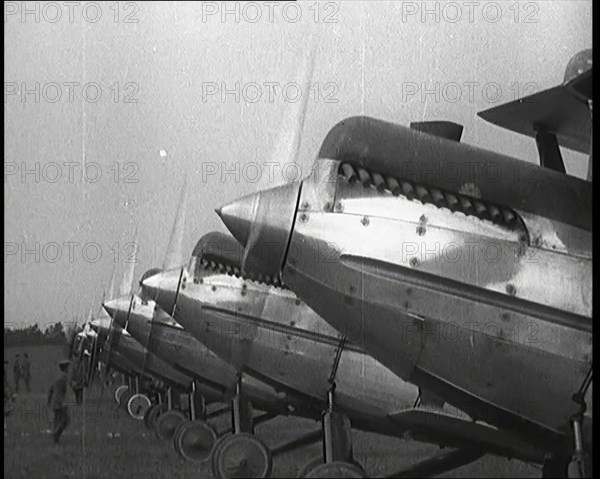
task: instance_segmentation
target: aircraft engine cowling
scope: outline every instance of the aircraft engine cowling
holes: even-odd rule
[[[146,278],[153,276],[163,271],[161,268],[152,268],[148,270],[142,275],[142,276],[139,283],[140,283],[140,286]]]
[[[243,250],[239,243],[233,238],[230,235],[215,231],[203,235],[197,243],[192,253],[193,257],[210,262],[214,262],[223,265],[227,265],[233,268],[240,268],[243,256]]]
[[[296,182],[283,185],[248,196],[221,208],[217,212],[237,240],[244,248],[242,263],[242,273],[255,277],[260,281],[273,282],[279,277],[287,251],[300,195],[300,183]]]
[[[587,212],[592,200],[591,184],[584,180],[542,167],[536,164],[470,146],[447,138],[368,117],[351,117],[335,125],[329,132],[323,142],[318,155],[318,160],[334,160],[351,167],[357,172],[365,171],[377,178],[390,176],[402,186],[403,181],[430,190],[457,195],[464,194],[496,208],[509,205],[514,208],[588,231],[592,228],[591,216]],[[415,190],[415,198],[420,199],[419,191]],[[465,202],[467,209],[472,206]],[[393,184],[388,189],[393,190]]]
[[[163,270],[160,268],[152,268],[148,270],[142,275],[142,276],[139,282],[140,289],[139,293],[141,298],[143,301],[147,301],[153,299],[147,293],[143,287],[143,284],[144,280],[162,272]]]

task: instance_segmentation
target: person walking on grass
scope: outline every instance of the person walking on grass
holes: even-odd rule
[[[28,355],[29,354],[25,353],[21,368],[22,373],[22,377],[24,380],[27,392],[30,392],[31,368],[30,362],[28,356]]]
[[[22,373],[22,367],[20,358],[20,354],[16,353],[15,360],[13,366],[13,375],[15,388],[15,392],[19,393],[19,384],[22,377],[21,375]]]
[[[9,361],[5,360],[4,377],[4,434],[7,435],[7,418],[13,411],[15,406],[16,396],[11,387],[6,369]]]
[[[69,360],[63,360],[58,363],[60,371],[60,375],[51,386],[48,395],[47,404],[52,407],[54,413],[53,430],[53,437],[55,446],[58,446],[60,437],[68,425],[69,423],[68,409],[65,403],[65,398],[67,390],[67,374],[70,362]]]

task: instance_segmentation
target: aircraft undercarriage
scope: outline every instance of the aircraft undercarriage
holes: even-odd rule
[[[236,393],[230,404],[207,413],[206,402],[193,385],[191,392],[174,391],[172,387],[161,390],[149,387],[140,387],[139,378],[129,377],[113,391],[115,400],[133,418],[140,420],[163,441],[172,441],[176,451],[184,460],[201,464],[210,461],[212,471],[215,478],[245,477],[270,477],[274,458],[280,455],[322,440],[323,453],[312,458],[299,469],[298,477],[368,477],[361,465],[354,460],[352,442],[352,427],[349,417],[335,408],[335,381],[328,393],[327,407],[322,413],[321,428],[302,435],[294,439],[270,448],[254,432],[255,427],[280,415],[268,412],[256,415],[249,400],[244,397],[240,380],[236,386]],[[486,453],[482,448],[474,447],[447,451],[385,477],[431,477],[475,461]],[[542,477],[590,477],[591,464],[582,449],[578,449],[576,436],[576,456],[549,456],[542,466]],[[209,421],[228,413],[231,415],[231,426],[218,431]],[[580,418],[573,418],[574,428],[578,429]],[[582,415],[585,410],[585,402],[582,406]]]

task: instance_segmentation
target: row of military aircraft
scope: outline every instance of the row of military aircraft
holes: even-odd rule
[[[163,266],[146,272],[134,289],[133,263],[126,273],[118,296],[114,296],[114,273],[101,314],[74,337],[70,349],[73,357],[91,351],[90,383],[98,370],[120,372],[126,380],[115,390],[115,399],[188,462],[209,463],[215,478],[269,477],[276,456],[321,440],[323,452],[300,468],[300,477],[368,477],[353,453],[352,428],[440,446],[440,453],[394,473],[390,477],[426,477],[449,471],[490,454],[539,465],[544,477],[592,477],[592,55],[588,49],[571,58],[561,85],[479,113],[486,121],[536,139],[539,165],[461,143],[462,126],[448,121],[418,122],[406,127],[367,117],[348,118],[329,130],[308,178],[245,196],[215,210],[231,234],[207,232],[197,243],[186,265],[182,248],[187,188],[184,184]],[[267,447],[257,426],[281,415],[314,419],[315,429],[275,447]],[[276,161],[297,161],[307,99],[291,106],[290,128],[282,132]],[[566,174],[560,147],[590,155],[587,181]],[[218,432],[212,420],[223,414],[231,415],[231,428]],[[303,82],[310,82],[315,58],[311,53],[303,65]],[[449,164],[458,165],[456,175],[431,174]],[[501,174],[485,174],[492,167]]]

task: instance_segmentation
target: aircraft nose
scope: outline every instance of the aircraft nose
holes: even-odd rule
[[[242,266],[244,272],[264,275],[270,277],[278,276],[282,267],[293,225],[294,218],[300,192],[300,183],[296,182],[283,185],[243,197],[216,210],[225,225],[232,234],[245,248]]]
[[[173,310],[176,302],[179,283],[182,273],[182,269],[177,269],[159,273],[145,279],[142,283],[143,293],[153,300],[166,312],[170,314]]]
[[[90,326],[94,332],[95,331],[98,335],[107,333],[110,326],[109,322],[99,319],[95,319],[90,322]]]
[[[130,298],[119,298],[108,301],[103,304],[103,307],[106,311],[113,319],[119,326],[124,327],[127,322],[127,317],[129,309]]]
[[[233,202],[214,210],[232,234],[241,245],[246,246],[249,238],[252,222],[254,221],[257,211],[257,206],[260,200],[260,192],[242,197]]]
[[[152,327],[152,317],[148,315],[148,311],[139,311],[141,312],[131,311],[127,323],[127,332],[141,344],[147,348],[150,340]]]

